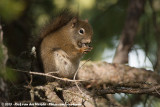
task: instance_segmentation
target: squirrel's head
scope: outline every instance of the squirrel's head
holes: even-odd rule
[[[85,46],[90,47],[91,39],[92,39],[93,31],[91,26],[88,22],[88,20],[80,20],[77,18],[72,18],[70,22],[67,24],[69,25],[71,30],[69,31],[71,31],[73,35],[72,36],[79,48],[82,48],[80,47]]]

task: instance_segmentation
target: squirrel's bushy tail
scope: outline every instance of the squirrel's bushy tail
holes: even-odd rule
[[[76,17],[76,15],[69,10],[67,9],[66,9],[61,12],[50,21],[50,23],[43,27],[40,33],[40,34],[36,40],[35,46],[36,48],[37,64],[42,72],[43,72],[44,69],[43,68],[42,59],[41,61],[40,52],[40,45],[43,39],[50,34],[53,33],[67,24],[72,18]]]
[[[50,23],[51,24],[49,24],[42,29],[40,36],[40,38],[44,38],[45,37],[51,33],[54,32],[64,26],[74,17],[76,17],[76,15],[71,12],[69,12],[71,11],[67,9],[63,11],[58,14]]]

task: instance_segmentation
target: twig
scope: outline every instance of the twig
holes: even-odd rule
[[[79,67],[74,75],[73,79],[74,81],[76,77],[79,70],[91,59],[86,60],[80,67]]]
[[[160,95],[160,92],[154,87],[156,92]]]
[[[90,59],[89,59],[86,61],[79,67],[74,75],[73,79],[74,81],[78,72]],[[76,81],[75,80],[75,84],[78,89],[80,92],[81,93],[83,94],[81,95],[88,96],[83,92],[82,91],[78,85]]]
[[[31,87],[30,93],[31,101],[32,102],[34,102],[34,88]]]
[[[63,78],[62,78],[52,75],[47,74],[49,73],[45,74],[47,73],[43,73],[37,72],[27,71],[16,69],[11,68],[13,69],[11,70],[16,70],[17,71],[31,74],[36,75],[38,75],[50,77],[61,80],[65,81],[74,82],[85,82],[90,80],[74,80]]]

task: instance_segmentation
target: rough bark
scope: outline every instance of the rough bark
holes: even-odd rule
[[[148,71],[148,70],[130,67],[126,65],[118,64],[112,64],[104,62],[88,62],[83,66],[79,69],[78,74],[77,76],[79,80],[83,80],[85,81],[81,81],[80,89],[81,91],[78,90],[78,87],[74,86],[74,81],[69,81],[66,79],[70,84],[73,83],[72,85],[68,87],[62,88],[58,85],[55,85],[55,83],[50,83],[46,85],[42,86],[35,87],[34,91],[35,90],[43,90],[47,99],[46,101],[51,102],[53,102],[57,104],[66,104],[64,103],[71,104],[83,104],[86,106],[94,107],[96,105],[100,105],[105,107],[106,106],[113,105],[116,103],[111,102],[103,97],[99,97],[99,96],[103,96],[106,94],[124,93],[131,94],[145,94],[152,95],[158,97],[160,97],[159,91],[160,91],[160,80],[160,75],[152,71]],[[58,90],[62,93],[63,99],[58,97],[56,97],[57,93]],[[96,90],[89,91],[88,88],[92,88]],[[106,86],[106,88],[99,88],[104,85]],[[80,64],[83,65],[84,61]],[[84,87],[81,86],[83,84]],[[80,92],[82,91],[83,93]]]
[[[159,98],[160,96],[160,84],[160,75],[152,71],[148,71],[148,70],[130,67],[126,65],[118,64],[112,64],[105,62],[87,62],[83,61],[85,62],[81,62],[80,67],[78,71],[77,77],[78,81],[66,79],[53,77],[52,75],[42,73],[30,72],[25,72],[33,75],[46,76],[54,78],[59,80],[58,83],[57,82],[49,82],[48,84],[40,86],[31,86],[31,84],[26,87],[30,89],[30,94],[31,98],[26,101],[30,101],[35,102],[38,100],[33,97],[36,96],[42,101],[48,104],[48,102],[52,102],[54,104],[78,104],[87,106],[92,107],[100,106],[103,107],[107,107],[107,106],[111,107],[116,105],[120,107],[120,106],[124,106],[114,101],[114,100],[107,96],[107,94],[123,93],[132,94],[145,94],[155,96]],[[78,83],[79,87],[74,83]],[[43,92],[45,94],[40,94]]]
[[[118,64],[112,64],[105,62],[89,62],[79,70],[78,75],[78,79],[83,80],[90,80],[89,82],[90,84],[93,83],[92,85],[107,84],[113,84],[111,85],[122,83],[144,83],[144,82],[148,83],[152,83],[153,85],[158,84],[160,83],[160,75],[157,74],[157,73],[143,69],[136,68],[127,66],[128,65]]]
[[[65,107],[73,105],[74,106],[79,106],[94,107],[98,106],[99,107],[99,106],[104,107],[108,107],[108,105],[111,105],[111,102],[108,101],[102,97],[98,96],[94,96],[93,93],[93,92],[88,91],[85,89],[81,87],[80,90],[83,91],[83,94],[80,92],[76,86],[74,86],[66,88],[60,88],[59,86],[55,86],[55,82],[42,86],[40,86],[34,87],[34,95],[37,96],[43,101],[50,102],[52,102],[52,104],[56,104],[58,105],[62,104],[66,106]],[[40,91],[44,91],[45,93],[45,97],[46,95],[47,99],[43,99],[46,97],[41,98],[43,97],[39,94]],[[57,93],[59,94],[57,97]],[[39,97],[40,95],[42,97]],[[60,95],[61,92],[61,97]]]
[[[128,54],[131,49],[133,45],[134,39],[135,38],[138,27],[138,23],[139,19],[142,14],[144,10],[144,5],[146,0],[129,0],[129,5],[127,13],[127,15],[125,23],[121,36],[119,44],[116,50],[116,53],[113,60],[114,63],[122,63],[120,64],[125,63],[123,64],[128,63]]]

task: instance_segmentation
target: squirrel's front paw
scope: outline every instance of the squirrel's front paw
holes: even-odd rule
[[[91,51],[93,48],[91,47],[82,47],[81,49],[80,47],[80,52],[86,54],[86,53]]]

